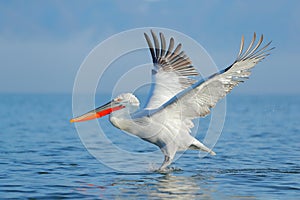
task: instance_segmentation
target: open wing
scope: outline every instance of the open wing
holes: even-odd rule
[[[180,114],[181,119],[189,123],[192,123],[192,119],[199,117],[203,117],[209,114],[211,108],[215,106],[217,102],[233,89],[236,86],[240,83],[248,79],[251,73],[251,69],[259,62],[265,58],[273,48],[268,48],[271,42],[259,49],[263,40],[263,34],[260,38],[257,44],[254,45],[256,38],[255,32],[253,38],[248,48],[243,52],[244,44],[244,37],[242,37],[239,53],[237,58],[232,65],[221,71],[211,76],[204,80],[199,81],[189,87],[172,98],[157,109],[151,111],[150,115],[154,117],[155,115],[159,115],[163,109],[167,111],[165,112],[170,112]]]
[[[154,46],[149,36],[145,32],[144,34],[146,41],[147,41],[154,65],[154,69],[152,71],[153,82],[156,82],[152,86],[147,104],[145,109],[153,109],[157,108],[165,103],[174,96],[181,91],[187,88],[196,82],[192,77],[198,75],[197,71],[192,65],[192,63],[188,56],[181,49],[182,45],[178,44],[174,50],[174,40],[171,36],[168,48],[167,47],[166,39],[162,33],[159,34],[160,38],[160,43],[155,33],[151,29],[151,34],[154,42]]]

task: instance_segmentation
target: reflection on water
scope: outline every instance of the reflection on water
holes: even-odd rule
[[[280,182],[284,181],[284,174],[291,174],[299,177],[300,172],[299,169],[288,170],[268,169],[224,169],[221,168],[217,169],[206,169],[191,171],[176,171],[166,174],[160,174],[152,172],[142,173],[111,173],[112,179],[104,181],[103,180],[95,182],[106,182],[106,185],[84,182],[79,182],[81,186],[74,191],[89,196],[98,196],[105,199],[115,198],[120,199],[125,197],[129,198],[166,199],[257,199],[258,192],[262,196],[278,195],[285,194],[284,190],[294,190],[294,196],[299,190],[298,183],[290,180],[284,184],[286,186],[280,186]],[[103,174],[94,175],[99,177],[108,176]],[[253,184],[257,185],[257,187],[250,186]],[[275,180],[279,177],[283,180]],[[269,180],[273,180],[272,184]],[[248,181],[242,181],[246,179]]]
[[[178,199],[191,199],[200,198],[211,199],[211,194],[214,190],[211,188],[206,188],[204,184],[206,183],[204,182],[199,182],[204,180],[199,179],[199,177],[193,177],[179,176],[167,174],[167,175],[163,176],[158,179],[157,178],[157,182],[154,187],[157,189],[149,191],[149,196],[151,197],[155,197],[163,199],[167,198]],[[200,184],[198,183],[202,183],[202,185]]]
[[[128,195],[132,198],[137,198],[162,199],[195,199],[199,198],[204,199],[215,199],[211,196],[216,196],[216,191],[214,187],[208,186],[207,181],[213,180],[213,177],[210,176],[206,177],[201,175],[189,176],[169,174],[162,174],[146,173],[144,174],[116,174],[117,178],[112,182],[106,185],[99,185],[88,183],[81,182],[81,187],[76,189],[76,191],[86,195],[95,195],[109,198],[113,194],[114,197],[123,197]]]
[[[92,150],[105,154],[110,163],[116,163],[121,167],[133,169],[140,168],[137,172],[122,173],[108,167],[97,160],[84,148],[74,127],[68,123],[71,116],[71,97],[62,95],[0,95],[0,150],[0,199],[10,198],[16,199],[162,199],[298,199],[300,190],[300,151],[299,147],[300,135],[300,126],[299,122],[300,114],[300,96],[285,97],[277,96],[236,96],[228,101],[227,117],[223,132],[215,148],[217,155],[213,157],[200,158],[197,151],[186,151],[172,166],[183,170],[175,170],[167,174],[154,172],[149,169],[153,159],[157,164],[157,168],[162,161],[163,157],[159,151],[157,158],[148,153],[158,151],[155,146],[124,134],[108,124],[109,138],[117,148],[130,152],[136,152],[129,161],[123,154],[115,153],[102,145],[101,141],[95,141],[91,138]],[[204,138],[202,134],[208,126],[206,119],[201,119],[199,139]],[[93,135],[86,134],[82,137],[88,137]]]

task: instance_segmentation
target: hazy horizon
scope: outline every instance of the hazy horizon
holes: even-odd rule
[[[298,62],[300,39],[299,40],[300,26],[299,1],[232,1],[228,2],[206,1],[172,2],[160,0],[129,1],[133,4],[119,1],[7,1],[0,0],[0,53],[2,62],[0,66],[0,93],[56,93],[71,94],[77,71],[84,59],[95,46],[114,34],[134,28],[145,27],[163,27],[176,30],[190,36],[205,48],[219,68],[223,69],[234,61],[239,49],[240,38],[243,34],[248,45],[255,31],[257,35],[264,34],[265,42],[273,41],[272,46],[277,48],[254,69],[250,79],[233,90],[233,94],[300,94],[300,87],[297,80],[300,69]]]

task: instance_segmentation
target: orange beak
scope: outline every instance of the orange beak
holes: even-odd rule
[[[118,110],[125,108],[126,107],[122,105],[117,102],[112,101],[104,105],[86,113],[80,116],[74,118],[70,120],[71,123],[76,122],[81,122],[90,120],[103,117],[104,116],[110,114],[110,113],[115,111]]]

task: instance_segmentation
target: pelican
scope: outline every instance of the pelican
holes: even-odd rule
[[[164,160],[159,170],[164,171],[171,164],[176,152],[190,149],[203,151],[213,155],[217,155],[214,151],[206,146],[190,134],[194,125],[193,121],[195,118],[204,117],[209,114],[211,109],[216,105],[218,101],[228,94],[235,86],[249,78],[252,68],[266,57],[273,48],[269,48],[271,42],[262,47],[263,34],[256,44],[256,34],[254,33],[252,40],[248,48],[244,51],[244,36],[242,36],[239,52],[235,61],[228,67],[202,80],[189,57],[181,50],[182,44],[180,43],[175,46],[175,42],[172,36],[167,44],[165,37],[163,33],[159,33],[159,39],[153,29],[151,32],[153,43],[148,34],[143,33],[149,48],[153,63],[152,77],[155,82],[150,90],[149,98],[144,108],[140,108],[140,103],[137,97],[130,93],[121,94],[111,101],[104,105],[75,118],[71,119],[70,122],[80,122],[99,118],[110,114],[109,119],[112,125],[119,129],[123,130],[136,136],[159,147],[164,155]]]

